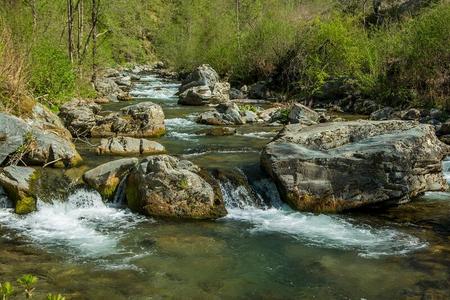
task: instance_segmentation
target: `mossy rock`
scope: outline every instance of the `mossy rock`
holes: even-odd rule
[[[26,167],[9,166],[4,168],[0,174],[0,184],[5,190],[8,196],[15,204],[15,212],[19,214],[26,214],[36,210],[36,195],[34,186],[39,177],[39,172],[32,168]]]

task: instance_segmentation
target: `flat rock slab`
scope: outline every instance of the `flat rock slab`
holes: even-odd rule
[[[156,142],[145,139],[139,139],[128,137],[114,137],[107,139],[101,139],[100,145],[97,149],[98,154],[124,155],[141,154],[160,154],[166,151],[164,147],[160,144]]]
[[[365,206],[404,203],[426,191],[446,190],[448,186],[443,176],[441,162],[449,151],[448,147],[437,139],[432,126],[404,121],[355,121],[329,123],[306,127],[299,124],[289,125],[270,143],[264,148],[261,158],[262,167],[274,178],[284,200],[297,210],[314,211],[338,211]]]

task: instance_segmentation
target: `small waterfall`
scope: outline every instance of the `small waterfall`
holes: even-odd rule
[[[247,176],[241,169],[234,169],[233,170],[221,171],[216,170],[214,176],[218,179],[226,206],[229,208],[238,208],[242,209],[250,207],[265,209],[271,206],[271,199],[252,185]]]
[[[281,201],[276,185],[257,168],[243,170],[217,171],[213,174],[220,184],[228,214],[224,219],[248,223],[250,227],[249,231],[254,234],[278,233],[290,236],[302,243],[315,247],[332,248],[355,251],[361,256],[374,258],[387,255],[400,255],[426,247],[428,245],[415,237],[392,228],[375,228],[365,224],[356,224],[353,220],[343,216],[307,213],[294,211]]]
[[[119,207],[123,207],[126,205],[125,201],[126,197],[125,193],[126,183],[127,176],[124,176],[121,180],[118,186],[111,203],[111,206],[119,208]]]
[[[2,187],[0,185],[0,209],[5,208],[11,208],[13,207],[13,203],[12,202],[8,197],[6,193]]]

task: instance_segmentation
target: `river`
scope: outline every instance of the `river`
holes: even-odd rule
[[[63,184],[49,183],[48,199],[38,202],[38,212],[25,216],[16,216],[7,206],[7,199],[0,199],[0,281],[13,281],[23,274],[30,273],[39,277],[36,293],[38,299],[51,292],[64,294],[69,299],[357,299],[450,299],[450,193],[429,193],[412,203],[380,211],[360,212],[336,215],[295,212],[280,201],[275,185],[259,170],[259,151],[281,128],[258,125],[243,125],[235,136],[213,137],[198,133],[207,126],[194,123],[195,114],[208,108],[178,106],[175,94],[179,84],[149,74],[132,89],[133,101],[105,104],[104,110],[116,110],[133,103],[150,100],[163,106],[166,117],[167,135],[156,140],[165,146],[169,153],[189,160],[220,175],[220,184],[229,214],[218,221],[179,221],[149,218],[132,213],[119,203],[104,204],[98,193],[78,184],[71,184],[69,172],[76,173],[115,158],[108,156],[97,157],[89,144],[80,141],[77,146],[86,161],[85,166],[67,171],[53,171]],[[444,162],[444,169],[450,179],[450,162]],[[92,139],[90,143],[95,144],[99,140]]]

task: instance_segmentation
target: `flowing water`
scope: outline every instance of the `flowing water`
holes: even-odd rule
[[[9,201],[0,190],[0,281],[13,281],[22,274],[31,273],[40,278],[36,294],[39,300],[48,292],[62,293],[69,299],[361,299],[448,299],[450,295],[450,193],[429,193],[417,201],[395,208],[374,212],[363,212],[341,215],[301,213],[293,211],[281,202],[275,186],[259,169],[259,151],[281,128],[256,125],[246,125],[238,128],[237,136],[211,137],[200,133],[206,126],[194,123],[195,114],[208,108],[178,106],[174,97],[178,84],[148,75],[132,91],[135,102],[151,100],[162,105],[166,115],[167,136],[157,139],[173,155],[188,159],[210,170],[219,180],[229,214],[218,221],[179,221],[154,219],[136,215],[123,207],[124,195],[119,192],[111,204],[105,204],[98,193],[79,184],[78,178],[86,169],[114,158],[95,156],[92,146],[81,142],[78,146],[87,166],[45,176],[48,191],[38,203],[38,212],[25,216],[17,216],[11,210]],[[110,103],[104,109],[115,110],[131,103]],[[445,161],[444,168],[450,179],[450,163]]]

